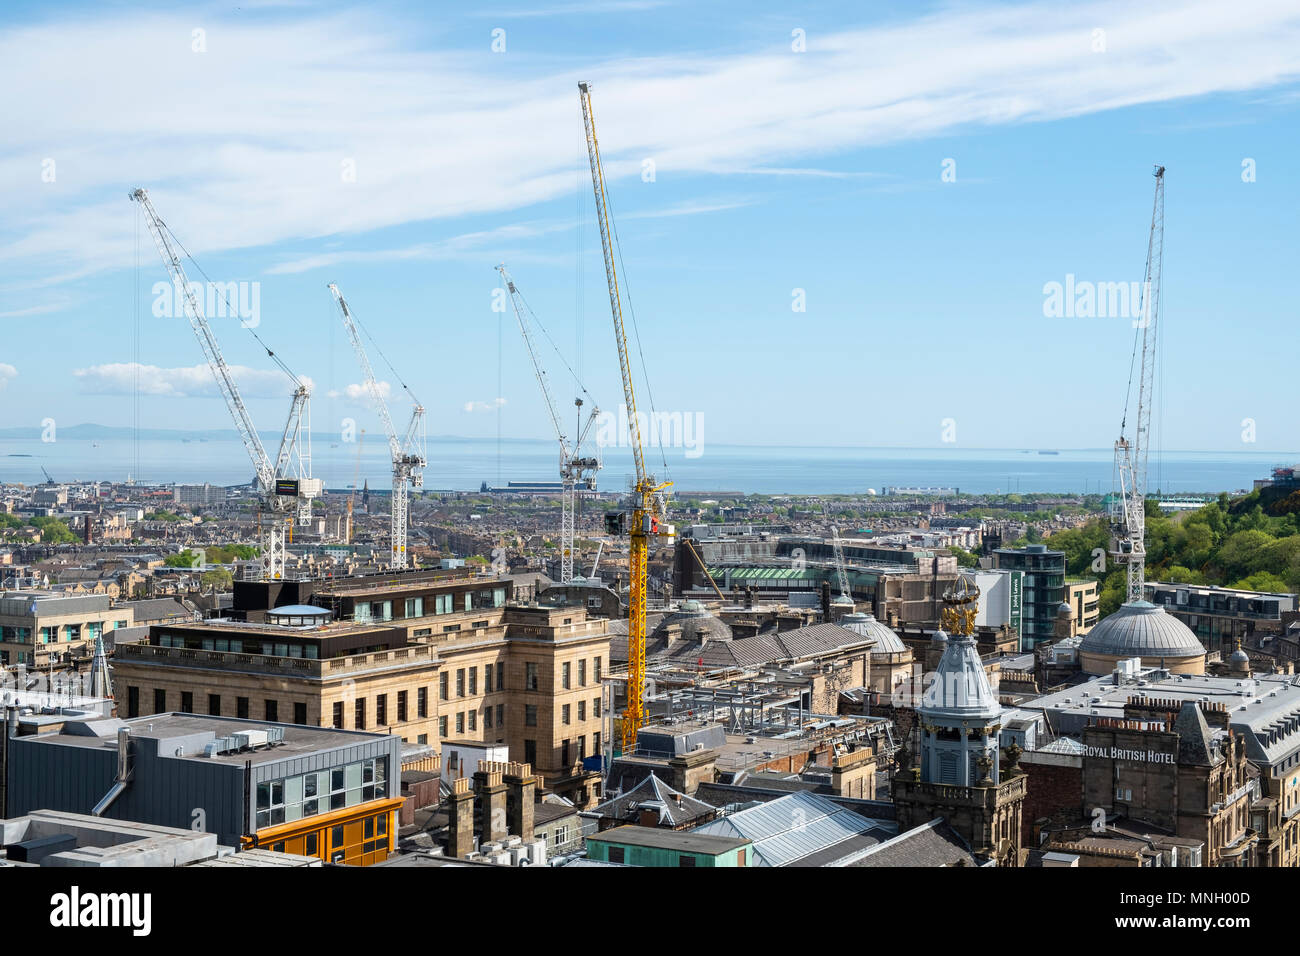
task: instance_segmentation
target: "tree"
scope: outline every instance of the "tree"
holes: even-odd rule
[[[1289,588],[1286,581],[1274,574],[1263,571],[1259,571],[1235,582],[1231,587],[1237,589],[1270,592],[1288,592]]]
[[[229,590],[233,584],[232,574],[224,568],[214,568],[203,573],[200,578],[202,588],[210,591],[214,594],[220,591]]]

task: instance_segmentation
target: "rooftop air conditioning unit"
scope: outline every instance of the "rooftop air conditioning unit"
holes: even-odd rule
[[[238,747],[241,749],[247,748],[254,749],[267,746],[268,742],[268,733],[264,730],[248,730],[233,735]]]

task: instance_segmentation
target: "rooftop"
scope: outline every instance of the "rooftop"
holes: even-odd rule
[[[750,846],[751,840],[737,837],[708,835],[697,832],[687,832],[629,825],[624,825],[585,837],[588,842],[607,843],[663,849],[679,852],[718,855],[734,850]]]
[[[188,714],[174,712],[124,720],[116,718],[84,721],[68,721],[61,732],[22,739],[52,745],[116,751],[118,728],[127,728],[134,741],[156,741],[158,755],[178,759],[234,765],[269,763],[326,751],[361,742],[383,739],[389,735],[357,731]],[[283,728],[283,741],[277,745],[204,756],[204,745],[218,739],[250,731],[274,728]]]

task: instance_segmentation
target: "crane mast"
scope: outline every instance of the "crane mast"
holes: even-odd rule
[[[580,430],[576,442],[571,445],[565,435],[561,420],[547,383],[547,377],[536,350],[525,316],[527,308],[513,280],[502,263],[497,268],[507,291],[560,447],[560,466],[562,511],[561,522],[561,565],[560,582],[565,585],[573,581],[576,526],[576,500],[579,486],[592,491],[595,487],[595,475],[602,465],[598,458],[580,456],[580,448],[600,410],[594,406],[584,428],[581,420],[582,398],[574,399],[579,415],[578,426]]]
[[[404,436],[397,433],[360,336],[359,331],[350,309],[336,284],[327,285],[336,300],[346,330],[362,371],[367,391],[378,412],[388,439],[392,464],[392,474],[389,569],[404,570],[408,565],[409,496],[411,487],[423,487],[423,470],[427,463],[425,451],[424,417],[425,409],[412,395],[413,410]]]
[[[834,557],[840,595],[837,604],[854,605],[848,578],[842,541],[837,527],[832,527]]]
[[[1139,363],[1138,400],[1132,441],[1124,434],[1127,423],[1127,407],[1119,438],[1115,444],[1115,468],[1119,492],[1111,505],[1115,534],[1112,544],[1112,556],[1126,567],[1126,604],[1144,600],[1145,554],[1145,497],[1161,291],[1164,224],[1164,166],[1156,166],[1153,172],[1156,180],[1142,297],[1135,344],[1135,357]]]
[[[620,741],[623,754],[635,751],[638,731],[647,721],[644,697],[646,672],[646,619],[648,579],[648,546],[650,536],[659,534],[659,519],[664,511],[660,495],[671,483],[657,484],[645,467],[627,341],[621,307],[621,297],[613,252],[613,236],[588,84],[580,81],[579,87],[587,149],[621,374],[635,468],[635,483],[632,493],[633,505],[630,525],[628,663],[627,703],[620,722]]]
[[[323,483],[311,477],[309,400],[311,391],[268,348],[267,352],[294,382],[291,405],[274,464],[269,458],[206,316],[199,296],[185,274],[175,238],[157,213],[145,190],[139,187],[128,195],[143,208],[146,222],[177,293],[185,298],[187,317],[254,468],[256,486],[262,509],[273,516],[261,529],[262,572],[265,579],[275,580],[284,577],[287,555],[286,534],[289,522],[307,523],[311,516],[311,500],[323,491]]]

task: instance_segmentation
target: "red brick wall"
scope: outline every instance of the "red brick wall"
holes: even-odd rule
[[[1078,822],[1082,817],[1083,788],[1081,767],[1021,762],[1019,766],[1027,775],[1025,800],[1022,811],[1022,846],[1028,849],[1037,848],[1039,843],[1034,831],[1038,821],[1045,817],[1052,824]]]

